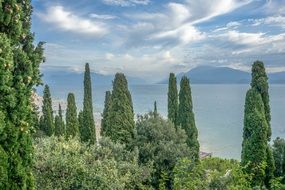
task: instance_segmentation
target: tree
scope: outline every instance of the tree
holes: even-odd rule
[[[135,126],[133,108],[131,95],[128,89],[128,84],[124,74],[120,73],[117,73],[114,80],[113,85],[113,89],[111,97],[111,104],[109,113],[107,117],[107,125],[106,127],[108,132],[106,135],[110,137],[110,139],[116,142],[125,143],[127,144],[133,140],[134,136],[134,132]]]
[[[137,134],[134,140],[134,146],[138,147],[139,153],[139,160],[140,165],[153,164],[154,170],[152,173],[152,183],[155,189],[162,188],[166,188],[171,189],[173,185],[173,170],[175,166],[178,159],[186,157],[190,158],[192,157],[192,153],[186,143],[187,139],[187,134],[186,136],[185,131],[179,128],[176,129],[173,123],[169,120],[165,120],[161,117],[159,115],[155,117],[153,113],[150,113],[143,116],[139,116],[136,124],[136,128]]]
[[[154,111],[153,112],[155,117],[159,116],[158,115],[157,106],[157,102],[155,100],[154,105]]]
[[[54,134],[54,120],[52,106],[52,101],[49,86],[47,85],[46,84],[44,90],[43,95],[43,103],[42,110],[43,118],[40,129],[47,135],[50,136]]]
[[[276,168],[275,172],[275,176],[284,178],[285,176],[285,140],[282,138],[278,137],[274,140],[273,147],[273,155],[275,163]]]
[[[267,135],[268,127],[264,111],[264,107],[261,96],[256,89],[251,89],[247,91],[246,97],[244,115],[244,121],[243,138],[242,147],[241,164],[246,167],[246,172],[253,175],[252,186],[259,186],[259,187],[263,186],[265,178],[265,171],[267,164]]]
[[[178,118],[178,94],[176,78],[174,73],[170,73],[169,79],[168,90],[168,119],[173,122],[176,127],[178,122],[177,116]]]
[[[65,134],[65,125],[63,119],[61,106],[59,103],[59,107],[58,114],[55,118],[55,135],[58,136],[64,136]]]
[[[110,91],[106,91],[105,97],[104,108],[102,116],[101,127],[101,135],[103,136],[107,136],[111,135],[110,133],[110,129],[108,127],[108,117],[111,105],[111,93]]]
[[[252,76],[251,87],[257,90],[261,95],[264,106],[265,115],[268,126],[268,131],[267,138],[268,136],[268,141],[270,141],[271,135],[271,129],[270,124],[271,118],[270,109],[269,98],[269,94],[268,89],[269,91],[268,79],[263,62],[259,61],[255,61],[252,67]]]
[[[69,93],[68,96],[67,101],[66,118],[66,136],[67,138],[71,137],[75,137],[75,136],[79,135],[79,122],[77,116],[77,109],[75,101],[75,97],[73,93]]]
[[[11,189],[15,190],[22,189],[34,189],[34,182],[31,168],[33,161],[33,151],[31,138],[31,134],[34,130],[33,122],[32,104],[30,100],[33,86],[41,84],[39,66],[44,61],[43,52],[43,42],[34,46],[34,35],[31,31],[31,20],[32,8],[30,0],[21,1],[7,0],[2,0],[0,3],[0,86],[0,110],[4,116],[5,126],[1,134],[0,142],[3,152],[7,155],[8,161],[7,167],[8,175],[8,183],[5,189]]]
[[[188,137],[187,139],[187,143],[190,149],[192,150],[194,158],[197,160],[199,159],[199,148],[198,135],[198,131],[195,124],[195,120],[193,110],[192,98],[190,85],[188,77],[183,76],[180,83],[179,102],[179,103],[178,123],[182,129],[184,129]]]
[[[87,62],[85,66],[84,81],[84,93],[83,112],[83,122],[80,131],[81,132],[80,136],[81,140],[85,142],[89,142],[92,144],[96,142],[95,124],[94,119],[93,110],[92,95],[92,91],[91,78],[89,65]]]
[[[252,76],[251,87],[259,92],[262,98],[262,101],[264,106],[264,110],[265,116],[267,123],[268,126],[267,137],[268,142],[270,142],[272,133],[271,130],[271,123],[270,125],[271,117],[270,111],[269,96],[269,89],[268,78],[263,62],[259,61],[255,61],[252,67]],[[265,183],[267,187],[268,189],[269,187],[269,182],[273,176],[274,168],[275,168],[273,159],[272,152],[268,146],[267,157],[267,162],[266,175]]]

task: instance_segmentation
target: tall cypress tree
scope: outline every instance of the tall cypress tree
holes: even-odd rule
[[[187,142],[187,143],[193,154],[193,158],[196,160],[200,159],[199,158],[199,148],[198,135],[198,131],[195,124],[195,119],[193,109],[192,98],[190,84],[189,80],[185,75],[181,80],[180,84],[179,101],[178,123],[185,131],[188,137]]]
[[[54,120],[52,106],[52,101],[49,86],[47,85],[45,85],[43,98],[43,102],[42,109],[43,119],[41,125],[41,129],[46,135],[50,136],[54,134]]]
[[[158,115],[157,106],[157,102],[155,100],[154,105],[154,109],[153,114],[154,112],[154,117],[157,117]]]
[[[264,63],[260,61],[255,61],[252,67],[252,76],[251,87],[254,89],[261,95],[264,108],[265,117],[268,125],[267,138],[268,142],[270,142],[272,132],[271,129],[271,123],[270,125],[271,117],[269,99],[269,90],[268,77],[265,70]],[[273,157],[271,149],[268,144],[267,151],[267,163],[265,185],[269,188],[270,183],[269,185],[271,179],[273,178],[273,175],[275,168]]]
[[[94,119],[93,110],[92,95],[92,91],[91,78],[89,65],[87,62],[85,66],[84,83],[84,93],[83,112],[83,122],[80,130],[81,134],[80,133],[81,140],[85,142],[89,142],[92,144],[96,142],[95,124]]]
[[[265,173],[267,162],[267,138],[268,126],[265,115],[264,107],[261,96],[256,89],[250,89],[247,93],[246,97],[244,115],[244,123],[243,136],[241,162],[243,166],[246,166],[246,170],[249,174],[253,174],[252,185],[261,187],[264,183],[265,177]]]
[[[40,84],[39,65],[43,60],[43,42],[34,47],[34,36],[31,32],[31,17],[32,9],[30,0],[21,1],[9,0],[2,0],[0,3],[0,86],[0,112],[2,112],[5,124],[4,128],[0,133],[0,143],[2,147],[2,151],[7,155],[8,161],[7,168],[8,182],[3,189],[11,189],[15,190],[22,189],[33,189],[34,185],[32,173],[32,161],[33,155],[32,148],[31,133],[33,130],[33,122],[32,105],[30,100],[33,86]]]
[[[108,123],[107,121],[108,134],[105,134],[108,136],[114,141],[128,144],[134,137],[134,127],[135,129],[134,115],[131,95],[128,89],[128,84],[124,74],[120,73],[117,73],[114,80],[113,85],[113,89],[111,97],[111,105],[109,113],[107,117]]]
[[[110,91],[106,91],[105,97],[104,108],[102,116],[101,125],[101,131],[100,131],[102,136],[106,136],[110,135],[110,130],[108,128],[108,119],[107,121],[109,113],[109,112],[111,105],[111,93]]]
[[[177,83],[176,78],[174,73],[170,73],[169,79],[168,90],[168,119],[173,122],[176,127],[178,122],[177,116],[178,118],[178,96]]]
[[[75,97],[73,93],[69,93],[68,96],[67,101],[66,118],[66,136],[67,138],[71,137],[75,137],[75,136],[79,135],[79,122],[77,116],[77,109],[75,101]]]
[[[271,129],[270,125],[271,117],[270,111],[269,96],[269,90],[268,77],[265,70],[264,63],[260,61],[255,61],[252,67],[252,76],[251,87],[257,90],[261,95],[264,106],[265,114],[268,126],[269,126],[267,135],[268,139],[269,142],[271,138]]]
[[[65,134],[65,125],[63,119],[61,106],[59,103],[59,107],[58,114],[55,118],[55,135],[58,136],[64,136]]]

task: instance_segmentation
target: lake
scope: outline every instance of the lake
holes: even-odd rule
[[[220,156],[218,157],[240,159],[242,137],[244,104],[246,92],[249,88],[249,85],[191,85],[196,124],[199,132],[199,139],[201,148],[201,151],[212,152],[214,156]],[[130,85],[129,88],[132,94],[134,109],[136,114],[143,114],[153,109],[153,104],[155,100],[157,101],[158,111],[163,117],[167,117],[167,97],[168,85]],[[285,85],[270,85],[270,98],[272,121],[272,139],[274,139],[278,136],[285,138]],[[75,92],[79,110],[82,108],[83,91],[83,87],[75,88],[72,86],[51,86],[51,93],[54,99],[66,99],[68,92]],[[98,117],[103,110],[104,104],[105,91],[111,89],[111,86],[99,86],[93,85],[93,93],[94,109]]]

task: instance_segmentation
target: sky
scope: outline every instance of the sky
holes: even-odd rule
[[[90,63],[91,71],[106,75],[122,72],[129,76],[142,78],[151,81],[158,81],[167,77],[170,72],[178,73],[187,71],[200,65],[225,66],[250,72],[250,67],[255,60],[261,60],[265,63],[268,72],[276,72],[285,71],[285,0],[177,0],[173,1],[165,0],[52,0],[32,0],[34,8],[32,29],[36,36],[36,41],[46,41],[45,50],[46,62],[42,66],[42,70],[65,70],[77,72],[83,72],[85,62]]]

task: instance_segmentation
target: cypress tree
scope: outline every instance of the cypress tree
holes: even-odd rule
[[[155,100],[154,105],[154,109],[153,114],[154,112],[154,117],[157,117],[158,115],[157,106],[157,102]]]
[[[63,119],[61,106],[59,103],[59,107],[58,114],[55,118],[55,135],[58,136],[64,136],[65,134],[65,125]]]
[[[255,61],[252,67],[252,76],[251,87],[257,90],[261,95],[264,106],[266,120],[269,127],[268,128],[268,134],[267,132],[268,141],[270,141],[271,137],[271,129],[270,125],[271,117],[270,111],[269,96],[269,92],[268,76],[267,76],[263,62],[259,61]]]
[[[77,109],[75,101],[75,97],[73,93],[69,93],[68,96],[67,101],[66,118],[66,136],[67,138],[71,137],[75,137],[75,136],[79,135],[79,122],[77,116]]]
[[[269,90],[268,77],[265,70],[264,63],[260,61],[255,61],[252,67],[252,76],[251,87],[257,91],[261,95],[264,108],[265,117],[268,125],[267,138],[268,142],[270,142],[272,132],[271,129],[271,123],[270,125],[271,117],[270,111],[269,96]],[[273,157],[272,152],[268,146],[267,157],[267,161],[266,176],[267,174],[265,181],[266,186],[269,188],[269,183],[273,176],[273,174],[275,169]]]
[[[113,89],[111,97],[111,105],[109,113],[107,117],[107,127],[106,127],[109,132],[106,135],[110,137],[113,141],[128,144],[134,137],[134,132],[135,126],[133,108],[131,95],[128,89],[128,84],[124,74],[120,73],[117,73],[114,80],[113,85]]]
[[[22,189],[34,189],[34,182],[32,174],[33,153],[32,148],[31,134],[34,129],[33,123],[32,104],[30,100],[33,86],[40,84],[39,65],[44,60],[43,55],[43,43],[34,46],[34,34],[31,33],[31,17],[32,9],[30,0],[21,1],[9,0],[2,0],[0,3],[0,86],[0,111],[3,115],[5,125],[0,135],[0,143],[2,147],[1,152],[7,155],[8,160],[7,168],[8,182],[5,189],[11,189],[15,190]]]
[[[177,116],[178,118],[178,94],[176,78],[174,73],[170,73],[169,79],[168,90],[168,119],[173,122],[176,127],[178,122]]]
[[[49,86],[47,85],[45,85],[43,99],[42,113],[43,115],[43,121],[41,124],[41,129],[46,135],[51,136],[53,135],[54,131],[54,120],[52,106],[52,101]]]
[[[87,62],[85,66],[84,83],[84,93],[83,112],[83,118],[82,129],[80,129],[81,135],[81,140],[85,142],[89,142],[92,144],[96,142],[95,124],[94,119],[93,112],[92,93],[91,78],[89,65]]]
[[[190,84],[189,80],[185,75],[181,80],[180,84],[179,101],[178,123],[185,131],[188,137],[187,139],[187,143],[193,154],[193,158],[196,160],[200,159],[199,158],[199,148],[198,135],[198,131],[195,124],[195,119],[193,109],[192,98]]]
[[[108,117],[111,104],[111,93],[110,91],[106,91],[105,96],[104,108],[102,116],[101,125],[101,134],[102,136],[106,136],[110,135],[110,129],[109,131],[108,126],[107,122],[108,123],[107,119]]]
[[[263,186],[265,178],[265,173],[267,162],[267,147],[268,149],[267,140],[267,136],[268,126],[265,115],[264,107],[261,96],[256,89],[250,89],[247,93],[246,97],[244,115],[244,123],[243,136],[241,162],[243,166],[246,166],[246,171],[253,176],[252,183],[253,186],[259,186],[259,187]]]

